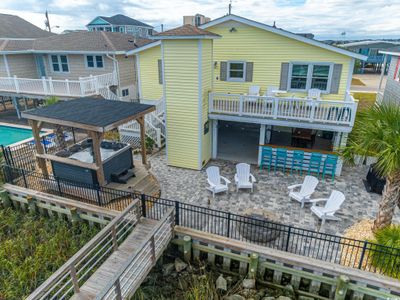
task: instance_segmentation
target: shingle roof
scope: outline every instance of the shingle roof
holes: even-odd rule
[[[182,37],[201,36],[220,37],[220,35],[214,33],[197,27],[189,24],[185,25],[153,35],[155,39],[162,37],[171,37],[178,36]]]
[[[33,40],[0,40],[0,51],[36,51],[83,52],[81,51],[88,52],[124,52],[129,50],[133,50],[152,42],[152,40],[141,38],[135,38],[131,35],[114,32],[110,32],[96,31],[92,32],[88,31],[83,31],[81,32],[73,32],[65,34],[55,35],[50,37]]]
[[[39,28],[25,20],[19,17],[14,15],[4,14],[0,14],[0,38],[19,39],[31,39],[51,36],[55,35]]]
[[[148,27],[153,28],[152,26],[132,18],[126,16],[121,14],[118,14],[110,17],[100,16],[98,16],[109,23],[113,25],[130,25]]]

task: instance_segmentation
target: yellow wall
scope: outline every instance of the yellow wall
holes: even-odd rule
[[[339,90],[339,94],[334,94],[324,95],[323,98],[330,99],[344,99],[348,75],[349,65],[351,61],[350,57],[314,46],[237,22],[232,20],[206,29],[222,36],[222,38],[214,40],[213,60],[218,62],[217,68],[214,68],[214,92],[231,93],[247,93],[250,85],[259,85],[263,94],[268,86],[279,86],[280,80],[281,62],[299,61],[320,62],[331,62],[343,65]],[[237,60],[254,62],[253,82],[233,82],[221,81],[216,79],[220,74],[220,61]],[[229,31],[232,27],[236,28],[236,32]]]
[[[161,42],[163,43],[164,59],[164,69],[166,105],[167,145],[167,163],[172,166],[199,169],[199,120],[198,75],[198,40],[166,40]]]
[[[209,130],[207,134],[204,134],[204,125],[208,120],[208,94],[212,88],[212,48],[213,42],[210,40],[201,40],[202,46],[202,88],[202,122],[201,126],[202,140],[202,166],[209,161],[211,157],[211,145],[212,131],[211,124],[209,121]]]
[[[143,51],[138,54],[140,67],[140,77],[141,93],[141,98],[147,100],[159,100],[162,96],[163,91],[162,84],[159,84],[158,69],[158,60],[161,59],[161,50],[159,45],[154,47]]]

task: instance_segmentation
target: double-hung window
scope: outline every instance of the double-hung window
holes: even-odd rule
[[[87,55],[86,58],[86,64],[88,68],[103,68],[104,66],[103,60],[103,56],[101,55]]]
[[[51,60],[52,68],[54,72],[69,72],[69,70],[68,59],[66,55],[51,55]]]
[[[332,76],[332,64],[328,63],[291,63],[291,66],[289,76],[289,89],[291,90],[306,91],[310,89],[319,89],[324,92],[329,92],[329,88],[330,80]]]
[[[236,81],[241,82],[245,81],[246,68],[246,64],[245,62],[237,61],[229,61],[227,65],[227,80],[230,81]]]

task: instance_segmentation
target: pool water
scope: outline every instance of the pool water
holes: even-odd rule
[[[30,138],[32,138],[32,131],[29,129],[20,128],[16,127],[1,125],[0,126],[0,145],[2,145],[7,146],[20,141]]]

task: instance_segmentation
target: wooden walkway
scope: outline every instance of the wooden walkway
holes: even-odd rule
[[[81,300],[94,299],[99,292],[103,290],[109,282],[121,268],[129,258],[131,254],[135,252],[142,243],[146,240],[147,236],[159,222],[155,220],[142,218],[136,226],[134,230],[117,249],[94,273],[80,288],[80,292],[75,294],[71,299],[76,300]]]

